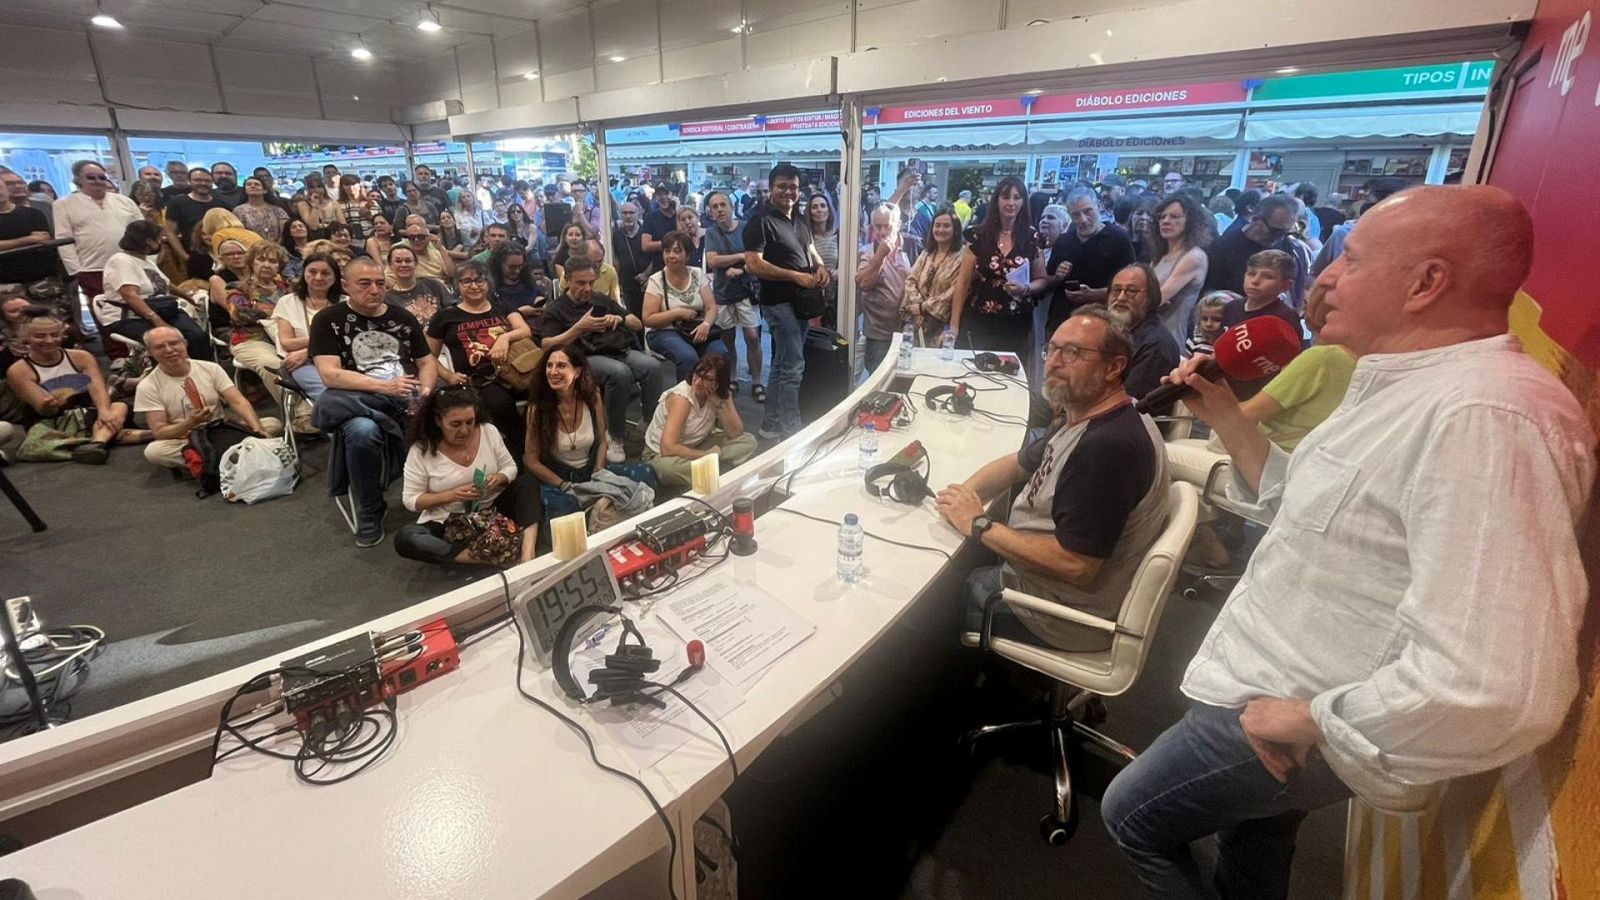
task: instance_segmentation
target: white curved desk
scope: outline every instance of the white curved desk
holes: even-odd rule
[[[346,783],[317,789],[297,783],[289,764],[249,753],[218,764],[212,776],[0,859],[0,875],[26,880],[40,899],[189,897],[201,890],[241,897],[579,897],[666,846],[668,835],[636,788],[593,767],[578,736],[515,691],[517,636],[507,627],[464,650],[460,671],[399,697],[399,739],[379,763]],[[758,584],[816,625],[816,633],[781,659],[745,693],[744,703],[718,721],[744,767],[754,759],[898,619],[945,564],[940,554],[867,540],[865,580],[846,586],[834,578],[836,535],[832,526],[773,510],[758,519],[756,555],[730,558],[697,580]],[[221,701],[239,684],[293,651],[0,748],[0,792],[13,814],[208,745]],[[803,468],[782,506],[833,520],[855,511],[869,532],[954,553],[962,539],[930,510],[871,499],[863,488],[853,434]],[[680,837],[731,782],[724,751],[708,729],[645,771],[593,729],[604,761],[642,777],[666,808]],[[914,424],[880,436],[880,460],[916,438],[928,448],[934,488],[959,480],[1020,443],[1023,426],[918,409]],[[862,395],[887,384],[895,375],[893,349],[881,368],[828,416],[726,476],[711,501],[722,508],[800,466],[843,423]],[[398,630],[444,615],[459,623],[492,607],[503,595],[496,576],[345,633]],[[1025,419],[1027,390],[1013,383],[978,396],[981,409]],[[914,364],[919,393],[967,370],[921,349]],[[694,897],[692,847],[680,846],[675,878],[679,897]],[[547,672],[524,676],[525,687],[565,709],[571,709]],[[512,571],[514,587],[536,577],[553,563],[540,559]],[[589,539],[602,547],[632,530],[626,522]]]

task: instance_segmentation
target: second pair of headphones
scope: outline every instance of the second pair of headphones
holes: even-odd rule
[[[661,708],[666,705],[653,693],[645,693],[644,689],[651,686],[647,677],[660,669],[662,660],[656,659],[634,622],[615,606],[588,605],[572,611],[558,631],[553,647],[552,670],[557,684],[567,696],[581,704],[595,703],[608,700],[614,705],[641,703]],[[574,643],[583,627],[597,617],[616,615],[621,620],[622,632],[614,652],[605,656],[605,665],[589,672],[587,680],[593,687],[593,693],[588,692],[572,673],[570,661]],[[688,646],[690,665],[673,684],[680,683],[704,664],[704,648],[698,640]]]
[[[975,400],[974,394],[966,384],[958,382],[954,385],[942,385],[931,389],[924,394],[925,405],[929,410],[949,412],[959,415],[969,415],[973,412]]]
[[[992,352],[977,352],[972,359],[974,367],[981,372],[997,372],[1007,375],[1017,375],[1020,371],[1020,364],[1014,359],[1009,357],[1003,358]]]
[[[909,505],[920,505],[924,499],[935,494],[927,485],[927,476],[913,468],[899,462],[885,462],[869,468],[863,477],[869,493],[876,497],[889,499]]]

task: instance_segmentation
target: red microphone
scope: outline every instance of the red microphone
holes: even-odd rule
[[[691,670],[698,670],[704,667],[705,659],[705,649],[702,641],[697,639],[690,641],[687,645],[687,655],[689,666]]]
[[[1238,381],[1255,381],[1274,376],[1301,352],[1301,337],[1288,322],[1274,316],[1259,316],[1244,321],[1226,330],[1214,344],[1214,356],[1199,367],[1196,374],[1213,381],[1224,377]],[[1137,401],[1135,408],[1141,414],[1169,408],[1172,403],[1194,392],[1187,384],[1166,383],[1159,386]]]

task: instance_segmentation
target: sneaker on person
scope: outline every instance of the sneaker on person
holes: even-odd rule
[[[374,547],[383,542],[385,534],[381,520],[372,522],[363,522],[359,524],[356,534],[356,547],[364,549]]]
[[[781,440],[784,436],[781,429],[774,429],[763,425],[757,433],[759,438],[766,440]]]
[[[606,462],[609,464],[616,464],[626,462],[626,453],[621,439],[615,438],[609,439],[607,445]]]
[[[71,457],[74,462],[92,465],[102,465],[107,462],[109,455],[108,449],[104,443],[96,441],[78,446],[71,451]]]

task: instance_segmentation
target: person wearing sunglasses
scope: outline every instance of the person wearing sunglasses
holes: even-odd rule
[[[1201,294],[1224,289],[1243,295],[1246,270],[1250,257],[1264,250],[1273,249],[1293,253],[1288,243],[1298,220],[1298,203],[1293,198],[1280,194],[1270,194],[1262,198],[1244,226],[1225,233],[1206,247],[1207,267]],[[1290,296],[1296,309],[1301,307],[1307,281],[1307,272],[1297,263]]]
[[[59,252],[69,275],[76,279],[85,296],[92,298],[104,292],[102,273],[106,262],[115,254],[129,224],[145,219],[136,202],[127,196],[111,191],[111,182],[104,168],[97,161],[79,160],[70,167],[77,190],[54,204],[54,232],[57,239],[70,238],[76,243],[61,245]],[[74,334],[81,336],[81,312],[74,297],[72,317],[68,324]]]

